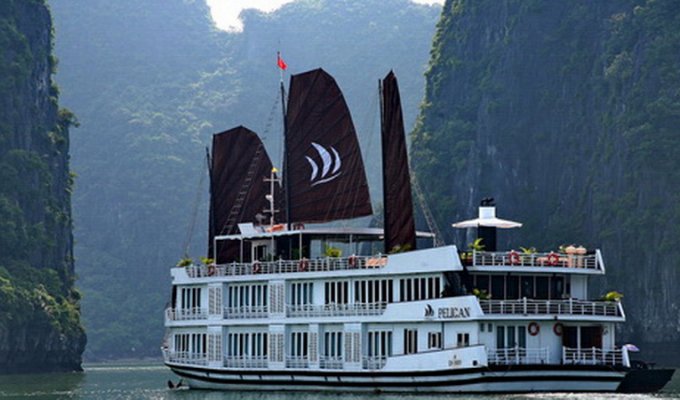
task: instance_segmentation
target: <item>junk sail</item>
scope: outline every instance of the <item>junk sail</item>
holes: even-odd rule
[[[414,250],[416,246],[416,237],[408,160],[399,90],[396,77],[391,70],[382,82],[381,137],[382,141],[383,175],[384,225],[385,251],[390,252],[398,249],[405,250]]]
[[[372,214],[370,198],[361,154],[353,122],[344,98],[333,77],[321,69],[318,69],[291,76],[286,121],[286,159],[285,174],[286,183],[289,215],[288,222],[322,222],[359,217]]]
[[[272,165],[263,143],[254,132],[241,126],[213,135],[212,156],[210,166],[210,190],[211,194],[209,228],[209,257],[213,257],[213,240],[215,236],[222,235],[237,234],[237,223],[248,222],[256,223],[256,215],[261,214],[271,206],[265,196],[270,193],[270,183],[263,180],[270,177]],[[237,241],[220,241],[216,260],[222,263],[239,259],[239,246]],[[279,186],[274,200],[278,203],[282,199]]]

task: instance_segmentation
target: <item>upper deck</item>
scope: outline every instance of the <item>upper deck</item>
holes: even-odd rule
[[[463,258],[463,265],[466,265],[469,271],[490,272],[511,272],[534,273],[587,274],[604,275],[605,267],[600,249],[584,254],[572,254],[552,252],[531,253],[527,254],[514,251],[473,251],[470,259]]]

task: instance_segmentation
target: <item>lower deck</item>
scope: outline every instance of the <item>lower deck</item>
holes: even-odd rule
[[[165,362],[181,365],[208,366],[219,369],[315,370],[378,371],[391,371],[399,369],[424,370],[435,368],[454,369],[468,367],[500,365],[572,365],[629,366],[628,354],[625,348],[615,348],[614,323],[534,321],[506,321],[435,321],[395,323],[330,323],[214,326],[175,328],[169,331],[164,348]]]

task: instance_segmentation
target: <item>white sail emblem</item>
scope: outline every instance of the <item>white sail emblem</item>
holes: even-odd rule
[[[316,185],[329,182],[337,178],[341,173],[340,169],[342,164],[341,159],[337,151],[331,146],[330,148],[330,152],[320,145],[316,143],[312,142],[312,146],[316,149],[321,159],[322,164],[320,169],[318,164],[313,159],[308,156],[305,156],[310,165],[312,170],[310,180],[311,186],[316,186]]]

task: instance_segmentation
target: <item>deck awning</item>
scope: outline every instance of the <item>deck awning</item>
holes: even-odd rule
[[[455,228],[466,228],[489,227],[507,229],[514,228],[518,228],[522,226],[522,223],[498,218],[495,215],[495,207],[479,207],[479,217],[475,219],[467,220],[451,224]]]

